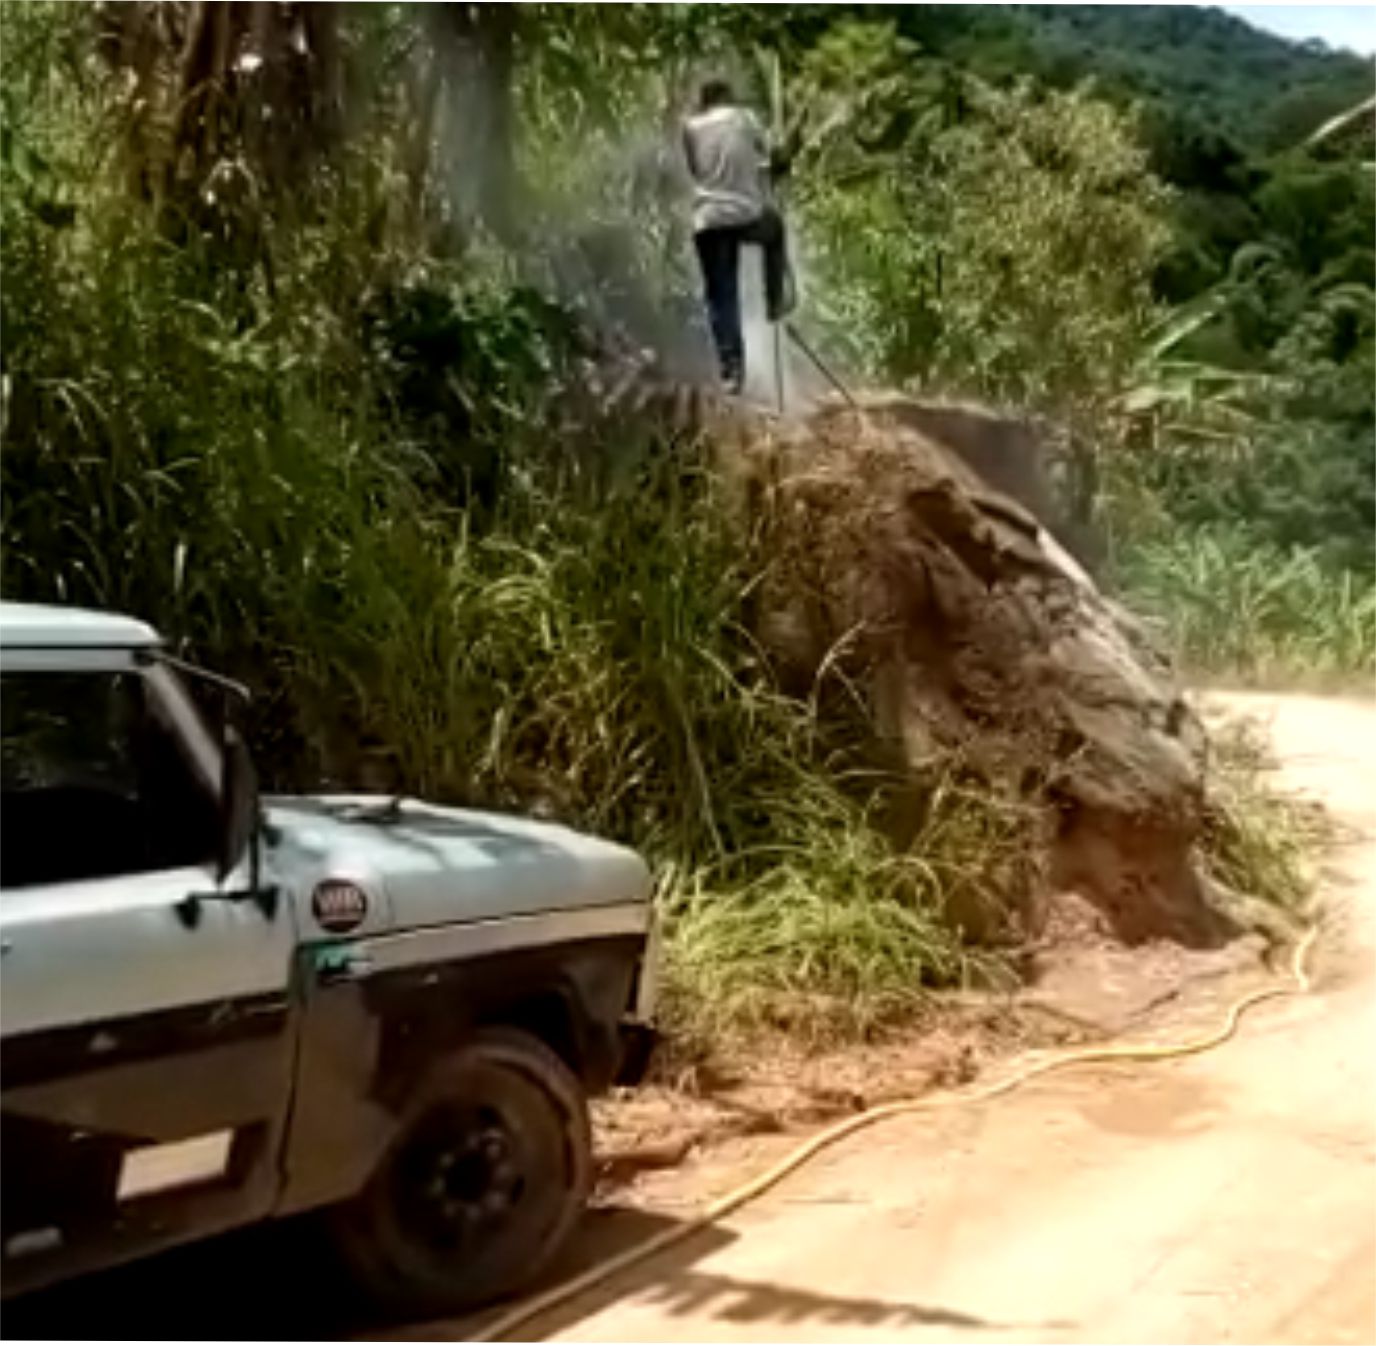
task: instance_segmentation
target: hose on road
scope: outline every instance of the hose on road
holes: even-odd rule
[[[1026,1065],[1005,1078],[971,1090],[891,1101],[841,1120],[813,1136],[756,1177],[709,1204],[690,1220],[661,1232],[592,1267],[577,1276],[513,1307],[470,1338],[478,1342],[501,1341],[525,1324],[595,1286],[711,1226],[764,1193],[823,1150],[866,1127],[898,1115],[983,1102],[1011,1092],[1035,1078],[1071,1068],[1118,1061],[1155,1061],[1196,1055],[1218,1047],[1234,1036],[1246,1012],[1269,1000],[1306,994],[1311,986],[1306,962],[1319,930],[1312,924],[1291,952],[1290,980],[1253,990],[1231,1004],[1220,1026],[1198,1038],[1177,1043],[1115,1044],[1076,1049]]]

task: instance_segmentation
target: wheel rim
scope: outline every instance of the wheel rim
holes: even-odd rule
[[[529,1186],[527,1147],[521,1135],[501,1109],[489,1106],[471,1107],[444,1106],[433,1110],[411,1135],[393,1170],[393,1197],[403,1224],[411,1236],[435,1251],[451,1255],[484,1244],[502,1232],[518,1216]]]

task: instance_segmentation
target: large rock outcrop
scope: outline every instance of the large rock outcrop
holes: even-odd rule
[[[1230,934],[1192,860],[1204,808],[1204,734],[1170,669],[1129,615],[1110,602],[1020,502],[997,490],[969,464],[986,452],[988,475],[999,476],[998,455],[1005,454],[1005,482],[1034,504],[1038,481],[1006,457],[1019,451],[1015,439],[956,447],[938,440],[944,418],[921,404],[889,397],[860,411],[834,406],[795,421],[761,420],[742,427],[732,460],[771,568],[757,598],[756,631],[787,679],[810,688],[823,668],[841,669],[866,693],[879,743],[919,782],[935,761],[960,760],[961,770],[1014,789],[1044,818],[1041,878],[1023,923],[1034,938],[1074,917],[1129,944],[1165,937],[1192,945],[1214,945]]]

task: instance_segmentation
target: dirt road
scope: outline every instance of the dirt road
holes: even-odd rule
[[[1255,696],[1229,700],[1273,720],[1274,738],[1288,782],[1321,798],[1355,833],[1334,855],[1325,881],[1328,929],[1315,960],[1315,993],[1261,1008],[1232,1043],[1208,1056],[1160,1065],[1101,1069],[1055,1078],[983,1107],[890,1121],[851,1139],[715,1230],[526,1329],[562,1340],[927,1340],[1376,1342],[1376,838],[1376,706],[1349,701]],[[604,1233],[615,1245],[644,1232],[630,1215],[612,1218]]]

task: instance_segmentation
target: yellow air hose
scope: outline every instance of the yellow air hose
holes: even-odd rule
[[[1305,962],[1319,930],[1313,924],[1293,949],[1290,981],[1254,990],[1231,1004],[1220,1027],[1198,1038],[1179,1043],[1107,1045],[1077,1049],[1027,1065],[1002,1080],[971,1090],[892,1101],[851,1116],[816,1134],[754,1178],[711,1203],[688,1221],[663,1231],[594,1266],[575,1277],[517,1305],[470,1338],[478,1342],[499,1341],[510,1336],[519,1327],[606,1280],[713,1225],[768,1190],[826,1148],[864,1128],[891,1117],[924,1110],[983,1102],[1013,1091],[1034,1078],[1073,1067],[1117,1061],[1151,1061],[1191,1056],[1214,1049],[1234,1037],[1243,1014],[1269,1000],[1308,993],[1311,985]]]

